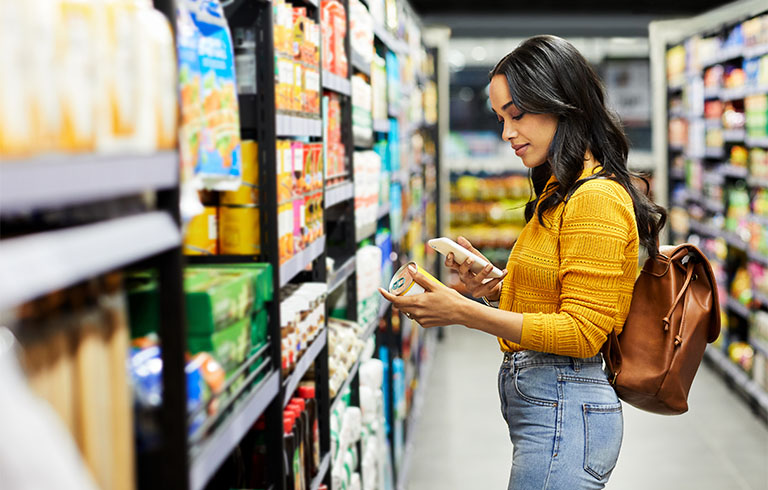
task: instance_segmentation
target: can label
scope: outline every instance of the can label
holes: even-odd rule
[[[187,255],[214,255],[218,253],[217,240],[218,229],[217,220],[217,208],[214,206],[205,206],[202,213],[192,218],[188,225],[187,231],[184,240],[184,253]]]
[[[389,292],[397,296],[409,296],[424,293],[424,288],[413,280],[407,269],[410,265],[414,265],[419,273],[428,279],[438,284],[443,284],[428,272],[414,262],[410,262],[399,268],[394,275],[389,286]]]
[[[220,253],[235,255],[257,255],[261,253],[260,230],[260,209],[256,206],[220,206]]]

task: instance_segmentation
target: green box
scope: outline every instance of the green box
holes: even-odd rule
[[[265,342],[268,336],[268,315],[267,310],[261,310],[254,314],[252,323],[251,334],[251,339],[252,345],[258,345],[261,343]]]
[[[227,373],[227,377],[239,367],[246,359],[251,347],[250,336],[250,318],[246,318],[222,330],[216,332],[209,336],[189,336],[188,341],[188,350],[192,355],[201,352],[208,352],[217,360]]]
[[[184,283],[188,333],[188,337],[199,336],[209,336],[217,331],[225,329],[233,324],[245,319],[251,319],[254,296],[252,274],[228,270],[204,269],[189,269],[184,272]],[[129,313],[133,337],[141,337],[159,329],[159,297],[157,280],[150,274],[139,274],[129,281],[128,295]]]
[[[262,310],[265,302],[272,301],[274,295],[273,272],[271,263],[239,263],[237,264],[211,264],[195,265],[193,269],[199,271],[213,270],[245,272],[252,275],[254,294],[254,310],[258,311]]]

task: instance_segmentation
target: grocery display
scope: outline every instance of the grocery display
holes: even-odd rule
[[[333,488],[340,469],[351,462],[345,450],[331,453],[331,411],[353,402],[365,411],[353,429],[364,445],[353,461],[361,489],[394,488],[393,442],[385,426],[383,365],[401,364],[400,353],[399,319],[376,292],[403,260],[417,258],[428,268],[422,241],[437,234],[437,210],[422,216],[437,191],[437,120],[420,114],[437,114],[437,99],[389,100],[392,83],[435,84],[435,47],[428,56],[414,12],[406,2],[396,2],[372,15],[363,3],[331,0],[256,3],[209,0],[149,1],[119,0],[37,0],[24,3],[2,1],[4,65],[21,67],[0,77],[2,269],[9,271],[0,282],[4,323],[15,327],[31,389],[52,405],[80,453],[81,464],[100,488]],[[390,345],[393,358],[372,359],[378,344]],[[402,233],[411,220],[419,225],[420,235]],[[371,365],[377,363],[379,376],[370,382]],[[430,196],[423,189],[428,174],[432,175]],[[369,71],[374,62],[378,69],[373,83]],[[386,71],[399,58],[398,72]]]
[[[765,381],[765,369],[768,353],[764,347],[760,324],[764,323],[765,310],[763,274],[768,261],[765,231],[765,157],[768,140],[768,13],[763,12],[689,34],[667,46],[664,62],[666,69],[667,131],[669,171],[670,230],[672,242],[691,241],[699,244],[711,262],[717,278],[725,334],[719,343],[708,349],[708,357],[757,407],[762,416],[768,419],[768,393]]]

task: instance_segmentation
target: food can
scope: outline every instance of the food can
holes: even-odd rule
[[[218,253],[218,229],[217,208],[214,206],[204,206],[202,213],[193,217],[189,223],[187,229],[184,239],[184,254],[189,255],[214,255]]]
[[[389,292],[397,296],[408,296],[420,294],[425,292],[424,288],[413,280],[407,269],[410,265],[414,265],[419,273],[428,279],[438,284],[443,284],[428,272],[414,262],[410,262],[399,268],[394,275],[389,286]]]
[[[220,238],[220,253],[227,255],[256,255],[261,253],[260,230],[260,208],[256,205],[221,205],[220,210],[220,221],[219,226]]]
[[[259,175],[258,152],[258,144],[254,141],[250,140],[246,140],[241,142],[242,168],[242,181],[240,187],[235,191],[221,192],[221,204],[243,205],[259,203]]]

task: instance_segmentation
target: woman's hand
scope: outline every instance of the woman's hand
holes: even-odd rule
[[[460,279],[472,296],[476,298],[485,296],[488,300],[495,301],[499,300],[501,293],[501,284],[507,273],[506,269],[502,271],[503,275],[499,278],[488,280],[488,275],[491,271],[493,267],[490,261],[485,257],[476,249],[472,245],[466,238],[459,236],[457,243],[488,262],[488,266],[478,274],[473,273],[470,268],[473,261],[470,257],[461,265],[455,261],[453,253],[449,253],[445,261],[445,265],[450,268],[457,271]]]
[[[425,293],[409,296],[395,296],[379,287],[379,292],[398,309],[425,328],[458,324],[462,324],[462,302],[474,303],[456,291],[441,284],[436,283],[428,279],[409,265],[408,272],[414,281],[425,289]]]

